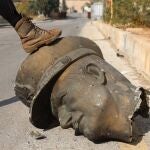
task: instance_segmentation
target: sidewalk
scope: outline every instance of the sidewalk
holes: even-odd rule
[[[94,23],[98,29],[102,32],[104,36],[109,37],[111,41],[117,50],[124,55],[127,56],[127,57],[131,64],[136,67],[136,69],[146,77],[149,79],[150,79],[150,29],[140,29],[136,28],[134,29],[130,28],[126,31],[119,29],[107,24],[97,21],[98,22],[94,22]]]

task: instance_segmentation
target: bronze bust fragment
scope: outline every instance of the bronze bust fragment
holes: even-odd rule
[[[134,131],[134,116],[138,114],[144,115],[148,113],[147,99],[146,98],[144,89],[137,88],[134,86],[120,73],[104,60],[103,56],[100,49],[95,43],[88,39],[80,37],[65,37],[56,41],[53,45],[41,47],[38,51],[28,56],[22,64],[17,74],[15,90],[17,96],[21,99],[23,103],[30,107],[30,121],[35,126],[42,129],[48,128],[53,121],[58,120],[62,128],[68,128],[72,127],[74,129],[76,134],[82,134],[89,139],[93,141],[97,140],[110,139],[120,140],[126,142],[131,142],[134,136],[133,129]]]

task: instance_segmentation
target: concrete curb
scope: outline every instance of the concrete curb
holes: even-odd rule
[[[103,23],[99,21],[94,22],[94,23],[99,30],[103,33],[105,37],[109,37],[113,44],[115,45],[116,49],[122,52],[127,56],[130,61],[131,65],[132,63],[134,67],[146,77],[150,79],[150,39],[146,39],[140,36],[141,35],[136,35],[126,31],[119,29],[107,24]]]

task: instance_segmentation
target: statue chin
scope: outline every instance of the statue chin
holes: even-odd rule
[[[141,88],[137,88],[134,86],[120,73],[104,60],[103,56],[100,49],[95,43],[88,39],[80,37],[67,37],[56,40],[51,46],[44,46],[34,53],[28,56],[23,62],[17,74],[15,90],[17,97],[30,108],[30,121],[34,126],[42,129],[49,128],[54,121],[59,121],[62,128],[68,128],[72,127],[75,131],[75,134],[82,134],[90,140],[94,141],[113,140],[118,140],[126,142],[130,142],[134,139],[136,124],[134,121],[135,116],[138,115],[147,116],[149,109],[147,102],[147,94],[145,90]]]

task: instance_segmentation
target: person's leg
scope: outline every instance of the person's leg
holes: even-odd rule
[[[24,49],[27,53],[31,53],[35,51],[40,47],[43,45],[47,45],[51,43],[61,35],[61,30],[57,29],[52,29],[48,31],[46,30],[44,30],[36,26],[26,17],[22,17],[17,11],[12,1],[13,0],[0,0],[0,15],[1,15],[13,26],[20,37]]]
[[[13,0],[0,0],[0,15],[4,18],[5,18],[14,28],[16,24],[22,17],[17,11],[12,1]]]

